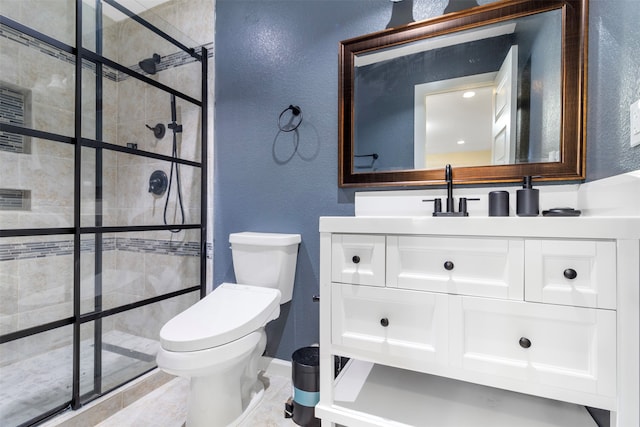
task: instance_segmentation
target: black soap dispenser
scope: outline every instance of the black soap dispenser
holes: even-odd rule
[[[516,214],[519,216],[539,216],[539,190],[532,188],[532,176],[525,176],[523,180],[523,188],[517,191],[516,198]]]

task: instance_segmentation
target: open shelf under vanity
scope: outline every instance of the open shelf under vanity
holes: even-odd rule
[[[360,418],[363,425],[397,426],[401,425],[451,427],[470,426],[567,427],[598,427],[584,406],[582,406],[457,380],[351,359],[335,380],[334,403],[330,408],[321,407],[317,409],[338,424],[349,421],[352,426],[354,417]]]

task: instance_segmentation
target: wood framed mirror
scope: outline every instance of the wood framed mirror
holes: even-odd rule
[[[536,176],[538,180],[580,180],[585,178],[586,79],[588,0],[504,0],[340,42],[339,62],[339,186],[346,187],[416,186],[443,184],[445,164],[452,164],[454,183],[459,184],[517,182],[527,175]]]

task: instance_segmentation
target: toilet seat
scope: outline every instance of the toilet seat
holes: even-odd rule
[[[223,283],[207,296],[167,322],[160,331],[160,341],[162,349],[178,352],[185,352],[203,350],[223,345],[243,337],[258,329],[279,316],[280,291],[276,289],[237,284]]]

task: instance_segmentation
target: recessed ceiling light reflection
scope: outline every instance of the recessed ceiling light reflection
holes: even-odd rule
[[[462,96],[464,97],[462,98],[471,98],[475,96],[477,94],[473,91],[466,91],[468,92],[464,92]]]
[[[464,140],[458,140],[457,143],[458,145],[462,145],[466,143],[465,142]]]

